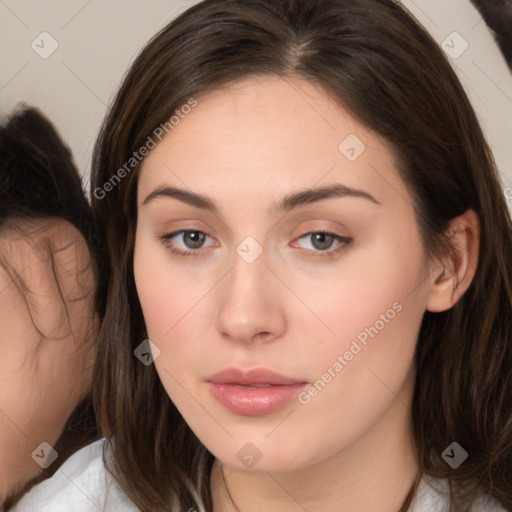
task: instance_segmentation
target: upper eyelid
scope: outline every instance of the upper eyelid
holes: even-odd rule
[[[180,234],[186,233],[189,232],[196,232],[204,234],[213,239],[213,237],[207,232],[201,229],[182,229],[178,230],[172,231],[163,235],[162,234],[162,238],[172,238]]]
[[[340,235],[331,231],[325,230],[315,230],[309,231],[298,237],[294,238],[294,242],[300,240],[313,234],[322,233],[326,234],[330,236],[336,240],[340,244],[352,242],[353,238],[350,236]],[[314,251],[319,253],[326,252],[330,252],[329,251]]]

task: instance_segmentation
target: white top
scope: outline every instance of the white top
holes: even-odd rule
[[[103,438],[77,451],[60,467],[53,477],[36,486],[24,496],[11,511],[18,512],[139,512],[141,511],[127,498],[116,482],[106,470],[102,458]],[[443,512],[448,510],[447,495],[438,493],[422,479],[414,501],[408,512]],[[507,512],[501,507],[491,498],[483,498],[472,508],[472,512]],[[447,484],[443,481],[431,481],[438,490],[447,490]]]
[[[11,510],[17,512],[140,512],[139,508],[134,505],[126,496],[117,483],[106,469],[102,458],[103,438],[79,450],[66,460],[50,479],[45,480],[31,489]]]

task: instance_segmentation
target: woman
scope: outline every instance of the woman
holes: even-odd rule
[[[36,109],[24,107],[15,112],[0,128],[0,316],[2,355],[0,366],[0,501],[2,509],[7,508],[36,483],[53,475],[69,455],[98,437],[90,397],[96,322],[93,307],[93,296],[96,271],[91,251],[93,238],[93,218],[70,153],[49,121]]]
[[[96,147],[92,181],[93,208],[104,254],[98,299],[102,320],[97,361],[95,400],[105,438],[75,464],[100,471],[99,484],[87,486],[89,503],[74,507],[80,511],[124,497],[123,511],[205,510],[210,511],[298,510],[405,511],[447,510],[500,511],[512,508],[511,290],[512,227],[492,156],[463,89],[441,50],[401,5],[389,0],[252,1],[208,0],[188,9],[153,38],[131,66],[105,122]],[[78,492],[45,502],[54,512],[60,503],[78,503]],[[76,486],[89,482],[76,473]]]

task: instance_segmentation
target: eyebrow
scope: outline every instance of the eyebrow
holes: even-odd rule
[[[270,208],[269,213],[274,214],[290,211],[325,199],[334,198],[353,197],[368,200],[375,204],[380,205],[381,203],[375,199],[372,195],[362,190],[353,188],[340,184],[334,184],[318,188],[306,189],[291,193],[286,195],[282,198]],[[145,205],[158,198],[173,198],[197,208],[207,210],[217,214],[218,210],[214,202],[209,197],[174,187],[166,186],[160,186],[151,192],[144,200],[142,204]]]

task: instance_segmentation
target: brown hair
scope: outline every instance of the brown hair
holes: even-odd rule
[[[70,151],[51,122],[38,109],[21,104],[0,127],[0,231],[3,235],[10,232],[35,238],[32,220],[37,219],[64,219],[76,227],[84,238],[91,254],[91,268],[96,279],[98,272],[93,248],[94,228],[91,208],[85,196],[80,177]],[[79,403],[67,421],[63,431],[53,447],[59,455],[56,461],[29,481],[24,482],[10,492],[9,496],[4,496],[0,506],[7,510],[34,485],[52,476],[70,455],[99,437],[92,401],[92,396],[89,392]],[[12,263],[8,257],[0,255],[0,265],[10,276],[23,297],[31,293],[22,276],[13,270]],[[95,341],[94,330],[92,326],[80,340],[83,353],[77,353],[77,357],[83,356],[85,361],[85,353]],[[91,301],[92,289],[88,294],[79,299]],[[60,279],[54,269],[55,283],[60,286]],[[48,334],[40,331],[36,321],[34,326],[44,338]],[[94,322],[94,315],[91,311],[91,326]],[[48,247],[50,257],[53,258],[52,250]],[[89,267],[81,271],[89,272]]]
[[[400,4],[392,0],[206,0],[189,8],[153,38],[141,52],[127,74],[107,116],[95,148],[92,178],[93,211],[104,255],[97,301],[104,316],[95,371],[95,402],[107,444],[114,456],[111,470],[129,497],[144,511],[167,511],[175,496],[185,510],[194,499],[208,511],[213,510],[208,478],[213,458],[189,428],[163,388],[154,367],[141,365],[132,352],[147,336],[133,277],[133,251],[137,213],[136,198],[138,164],[113,183],[112,178],[145,143],[148,136],[191,98],[252,75],[297,76],[321,85],[361,123],[385,138],[392,149],[401,177],[411,193],[427,257],[441,257],[448,249],[446,237],[449,221],[469,209],[475,209],[482,225],[478,269],[470,287],[454,307],[444,313],[424,313],[416,351],[417,377],[412,409],[412,421],[420,468],[425,474],[450,480],[452,508],[468,510],[480,491],[487,493],[512,508],[512,272],[512,225],[493,158],[464,89],[439,46]],[[439,456],[454,439],[468,451],[470,457],[456,469],[450,468]]]

